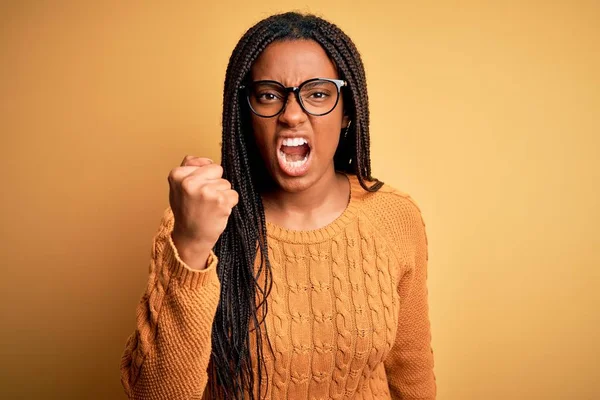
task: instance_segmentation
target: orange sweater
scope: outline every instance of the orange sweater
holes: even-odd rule
[[[267,330],[274,352],[265,351],[269,381],[268,390],[262,397],[271,399],[435,399],[436,388],[431,347],[427,297],[427,241],[421,213],[410,197],[386,185],[376,193],[368,193],[361,188],[355,176],[349,176],[351,183],[351,201],[341,216],[328,226],[314,231],[292,231],[267,224],[269,255],[273,270],[273,288],[268,300]],[[207,370],[211,349],[211,327],[219,298],[220,285],[216,272],[218,259],[212,254],[204,271],[192,270],[181,261],[171,239],[173,216],[168,209],[153,243],[148,287],[137,309],[137,330],[128,340],[121,364],[122,384],[131,399],[201,399],[207,384]]]

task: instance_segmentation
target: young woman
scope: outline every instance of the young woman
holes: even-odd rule
[[[268,17],[247,31],[234,50],[227,68],[224,93],[222,166],[208,159],[187,156],[169,175],[170,203],[154,241],[148,286],[137,310],[137,329],[127,343],[121,366],[122,382],[131,399],[253,398],[282,399],[434,399],[436,390],[431,347],[426,284],[427,242],[421,213],[409,196],[371,178],[368,99],[364,67],[353,42],[335,25],[312,15],[288,13]]]

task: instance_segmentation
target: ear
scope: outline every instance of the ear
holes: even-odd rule
[[[347,128],[349,123],[350,123],[350,118],[345,112],[342,119],[342,129],[346,129]]]

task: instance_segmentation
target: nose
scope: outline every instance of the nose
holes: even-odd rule
[[[307,119],[307,115],[302,108],[295,93],[291,92],[287,95],[289,96],[284,109],[279,116],[279,121],[291,127],[297,126],[303,123]]]

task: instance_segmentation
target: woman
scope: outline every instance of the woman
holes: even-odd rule
[[[426,289],[427,247],[424,225],[418,208],[408,196],[371,177],[369,146],[369,113],[364,67],[354,44],[337,26],[312,15],[288,13],[266,18],[247,31],[232,53],[226,74],[224,94],[222,167],[205,158],[188,157],[169,174],[170,204],[154,241],[148,287],[137,310],[137,331],[129,338],[121,365],[122,382],[129,397],[141,399],[238,398],[292,399],[296,398],[327,399],[331,398],[434,399],[435,392]]]

